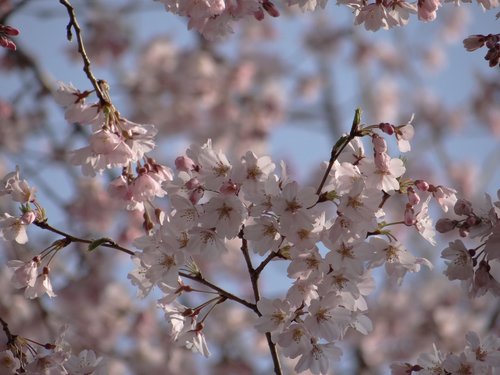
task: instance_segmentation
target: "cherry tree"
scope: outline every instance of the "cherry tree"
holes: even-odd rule
[[[58,1],[0,0],[0,155],[0,238],[2,245],[0,316],[3,334],[0,356],[1,374],[386,374],[493,374],[500,371],[499,305],[500,287],[500,196],[498,170],[500,34],[494,34],[496,1],[367,1],[265,0]]]

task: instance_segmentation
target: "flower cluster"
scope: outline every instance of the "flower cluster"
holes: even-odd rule
[[[488,50],[484,58],[485,60],[489,62],[489,66],[492,67],[499,65],[500,61],[500,34],[491,34],[485,35],[478,34],[474,35],[471,35],[463,41],[464,48],[468,51],[474,51],[485,46]]]
[[[215,0],[207,0],[203,1],[193,0],[182,1],[176,0],[155,0],[163,3],[167,11],[188,18],[188,29],[194,28],[210,40],[216,39],[226,35],[232,31],[231,24],[235,21],[250,16],[252,16],[259,20],[263,19],[265,12],[273,17],[279,16],[279,12],[273,3],[269,0],[239,0],[235,1]]]
[[[141,125],[122,117],[111,103],[97,102],[89,105],[84,100],[92,93],[88,91],[81,92],[72,86],[61,83],[56,94],[56,100],[65,110],[65,117],[68,122],[83,125],[90,125],[92,130],[89,141],[89,145],[73,151],[69,154],[69,160],[72,164],[81,166],[83,175],[93,177],[107,169],[122,167],[122,174],[110,184],[110,189],[114,196],[122,200],[128,209],[143,211],[148,208],[154,207],[151,202],[155,197],[163,197],[166,193],[161,187],[162,182],[172,179],[170,169],[157,163],[151,158],[144,156],[155,148],[154,137],[157,132],[153,125]],[[106,85],[101,83],[101,87],[105,89]]]
[[[189,18],[188,27],[196,29],[208,39],[216,39],[232,32],[231,23],[246,16],[252,15],[260,21],[264,17],[264,11],[274,17],[279,16],[279,12],[274,4],[268,0],[259,1],[253,0],[223,1],[225,0],[195,1],[155,0],[164,3],[166,11]],[[365,0],[337,0],[337,5],[344,5],[352,9],[355,16],[354,24],[359,25],[363,24],[367,30],[373,31],[407,25],[411,14],[416,14],[419,20],[426,22],[433,21],[437,18],[437,11],[443,2],[439,0],[419,0],[415,2],[408,2],[404,0],[379,0],[372,2]],[[298,5],[302,11],[308,11],[326,7],[328,0],[287,0],[285,5],[292,6]],[[483,9],[491,9],[499,6],[499,2],[495,0],[476,0]],[[460,0],[448,0],[444,2],[454,2],[459,5]]]
[[[318,375],[327,373],[329,359],[340,358],[341,351],[336,345],[351,327],[365,335],[372,329],[371,321],[366,315],[367,305],[364,297],[374,288],[369,269],[384,265],[390,278],[399,284],[407,272],[418,272],[421,265],[432,266],[428,260],[413,256],[388,229],[389,225],[407,224],[432,243],[434,234],[428,211],[429,200],[433,198],[445,209],[455,200],[453,190],[434,186],[423,181],[402,180],[405,169],[402,159],[389,157],[384,139],[376,132],[377,128],[395,136],[402,150],[409,150],[407,142],[413,134],[411,123],[399,126],[380,124],[354,130],[356,137],[341,139],[338,159],[331,162],[332,169],[326,170],[323,188],[302,187],[287,176],[286,167],[282,162],[280,176],[276,172],[276,165],[268,156],[260,157],[249,151],[237,162],[231,163],[224,153],[215,151],[210,141],[201,146],[193,145],[175,161],[176,176],[165,184],[172,210],[150,234],[137,240],[134,245],[142,250],[135,254],[136,269],[129,274],[132,283],[139,287],[139,295],[146,296],[155,285],[165,294],[159,302],[171,327],[172,335],[176,341],[206,355],[208,351],[203,334],[204,320],[213,307],[228,297],[221,295],[193,308],[185,307],[174,300],[193,289],[184,284],[183,277],[203,279],[195,260],[214,260],[229,250],[228,242],[240,238],[243,252],[251,251],[265,258],[258,272],[272,259],[282,259],[289,263],[287,273],[292,283],[284,298],[269,299],[264,297],[257,301],[256,308],[259,313],[256,330],[270,334],[274,343],[280,346],[285,357],[299,358],[295,369],[299,372],[308,369]],[[417,214],[400,213],[402,220],[394,223],[384,222],[384,203],[390,198],[395,198],[404,192],[409,198],[409,207],[417,209]],[[373,159],[367,156],[359,139],[363,135],[371,136],[374,152]],[[200,311],[209,307],[209,311],[199,320]],[[411,186],[425,194],[423,201]]]
[[[393,364],[391,367],[392,375],[443,374],[491,374],[498,370],[500,366],[500,340],[493,336],[488,336],[481,344],[481,342],[476,332],[469,332],[466,336],[466,345],[464,351],[458,354],[450,353],[445,354],[441,352],[434,346],[433,352],[421,354],[415,365],[407,363]]]
[[[472,207],[472,203],[464,199],[459,199],[454,206],[454,213],[458,218],[441,218],[436,224],[436,228],[439,232],[444,233],[456,230],[462,238],[470,237],[480,239],[481,243],[474,248],[467,249],[461,238],[449,243],[448,247],[443,250],[441,257],[446,260],[447,269],[443,272],[451,280],[461,280],[465,289],[473,296],[481,296],[489,291],[496,296],[500,295],[500,284],[491,274],[491,263],[500,257],[498,249],[500,242],[500,189],[497,193],[499,200],[494,203],[487,194],[486,208],[480,212]]]
[[[6,175],[0,182],[0,196],[9,195],[12,200],[21,204],[21,214],[18,218],[7,213],[2,213],[0,217],[0,238],[11,241],[15,241],[20,244],[24,244],[28,242],[28,238],[26,230],[28,225],[37,220],[43,219],[44,215],[43,209],[36,203],[35,189],[30,187],[26,180],[21,180],[19,174],[19,169]],[[34,209],[31,205],[35,205]]]
[[[28,373],[34,375],[51,374],[72,375],[101,374],[100,369],[102,369],[102,357],[96,357],[96,354],[91,350],[83,350],[77,355],[72,354],[71,348],[65,338],[67,326],[63,326],[55,343],[51,343],[41,344],[31,339],[11,334],[7,327],[6,323],[2,321],[9,338],[8,342],[5,349],[0,351],[0,370],[2,374],[13,374]],[[41,347],[39,351],[35,347]]]

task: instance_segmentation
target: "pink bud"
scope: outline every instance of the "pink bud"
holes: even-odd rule
[[[410,187],[407,191],[409,203],[410,204],[413,206],[417,205],[420,201],[420,198],[418,194]]]
[[[469,227],[474,226],[480,223],[481,221],[481,219],[475,216],[469,216],[466,220],[466,222]]]
[[[262,4],[262,6],[270,16],[275,17],[279,17],[280,14],[278,10],[273,3],[267,0],[264,0]]]
[[[422,180],[416,180],[415,182],[415,186],[421,191],[428,191],[430,186],[426,181]]]
[[[200,183],[198,179],[195,177],[185,183],[185,187],[189,190],[195,189],[200,187]]]
[[[374,157],[374,161],[377,168],[381,171],[388,171],[390,166],[389,164],[391,159],[386,153],[375,153]]]
[[[464,199],[458,199],[454,207],[454,212],[458,215],[462,215],[467,216],[471,215],[473,211],[471,202],[468,201]]]
[[[264,19],[265,15],[263,10],[264,9],[260,8],[258,10],[254,12],[254,16],[256,20],[260,21]]]
[[[379,129],[383,132],[389,135],[393,135],[395,128],[394,130],[394,126],[388,123],[380,123],[379,125]]]
[[[186,172],[191,171],[195,169],[195,164],[193,160],[188,157],[184,156],[180,156],[175,159],[175,166],[177,170],[184,171]]]
[[[372,142],[374,146],[374,149],[376,153],[385,153],[387,150],[387,145],[385,139],[377,135],[374,135],[372,138]]]
[[[189,194],[189,199],[193,205],[194,204],[195,204],[203,197],[204,193],[204,189],[200,187],[195,189]]]
[[[404,221],[405,225],[410,226],[414,225],[416,222],[414,211],[410,204],[407,204],[405,209],[404,216]]]
[[[446,218],[441,218],[436,222],[435,229],[440,233],[446,233],[452,230],[456,227],[457,222],[453,220]]]
[[[36,219],[36,215],[35,212],[31,211],[27,211],[29,212],[26,212],[22,215],[21,220],[23,224],[29,224],[33,223]]]
[[[220,192],[227,195],[236,194],[237,194],[239,190],[239,186],[230,180],[225,182],[224,182],[220,188]]]
[[[11,36],[15,36],[19,35],[19,30],[10,26],[7,26],[0,24],[0,33]]]

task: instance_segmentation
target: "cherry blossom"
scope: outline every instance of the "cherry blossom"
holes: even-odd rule
[[[457,240],[449,243],[449,247],[445,248],[442,253],[441,257],[448,260],[447,264],[448,268],[443,273],[451,280],[459,279],[460,280],[465,280],[470,279],[473,275],[473,263],[472,258],[470,254],[466,248],[461,240]]]

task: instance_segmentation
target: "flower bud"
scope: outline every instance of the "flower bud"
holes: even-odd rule
[[[376,153],[385,153],[387,150],[387,145],[385,139],[377,135],[374,135],[372,138],[372,142]]]
[[[404,221],[405,225],[410,226],[414,225],[416,222],[414,211],[411,205],[407,203],[406,208],[404,214]]]
[[[457,215],[464,216],[469,216],[471,215],[473,211],[471,202],[468,201],[464,199],[458,199],[454,206],[454,211]]]
[[[388,123],[380,123],[379,125],[379,129],[383,132],[389,135],[393,135],[395,130],[394,126]]]
[[[420,198],[418,194],[415,192],[413,188],[409,187],[407,190],[407,192],[409,203],[410,204],[413,206],[418,205],[419,201],[420,203]]]
[[[230,180],[223,183],[219,190],[222,193],[226,195],[237,194],[239,190],[239,186]]]
[[[195,177],[185,183],[185,187],[189,190],[195,189],[200,187],[200,183],[198,179]]]
[[[35,212],[31,211],[27,211],[29,212],[26,212],[22,215],[21,220],[22,223],[27,225],[32,223],[36,220],[36,216]]]
[[[415,182],[415,186],[420,190],[423,191],[428,191],[430,186],[429,183],[423,180],[416,180]]]
[[[188,157],[184,156],[180,156],[175,159],[175,166],[177,170],[186,172],[190,171],[194,169],[195,165],[194,161]]]
[[[189,199],[193,205],[195,204],[203,197],[204,193],[204,189],[200,187],[199,187],[195,189],[189,194]]]
[[[270,16],[275,17],[279,17],[280,13],[279,12],[275,5],[270,1],[269,0],[265,0],[262,2],[262,6]]]
[[[453,220],[446,218],[441,218],[436,222],[435,229],[440,233],[446,233],[452,230],[456,227],[457,223],[455,220]]]
[[[390,165],[389,165],[391,158],[385,153],[375,153],[374,157],[374,161],[377,168],[381,171],[388,171]]]

